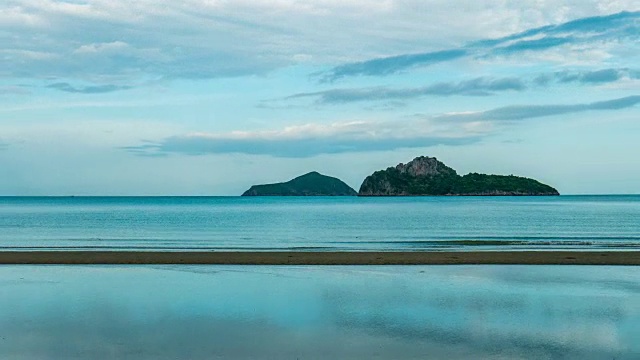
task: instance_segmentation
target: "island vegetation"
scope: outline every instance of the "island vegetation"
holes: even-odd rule
[[[439,196],[522,196],[559,195],[558,191],[550,186],[529,178],[511,175],[506,176],[500,175],[491,175],[472,173],[462,176],[458,175],[456,171],[435,158],[429,157],[418,157],[406,164],[399,164],[395,167],[390,167],[385,170],[376,171],[365,179],[360,188],[358,196],[423,196],[428,195]]]
[[[357,192],[352,188],[342,181],[336,178],[324,175],[314,171],[295,178],[287,182],[259,185],[255,185],[243,193],[242,196],[356,196]]]

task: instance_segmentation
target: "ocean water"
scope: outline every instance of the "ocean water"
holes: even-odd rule
[[[0,250],[53,250],[80,249],[111,250],[343,250],[406,250],[585,249],[611,249],[620,250],[640,248],[640,196],[624,196],[497,197],[405,197],[383,198],[333,197],[6,197],[0,198]]]
[[[178,266],[0,266],[0,359],[412,359],[640,359],[640,273],[636,267],[596,266],[328,266]]]

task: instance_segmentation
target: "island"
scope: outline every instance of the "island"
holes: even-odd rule
[[[348,185],[339,179],[321,174],[315,171],[313,171],[286,182],[260,185],[255,185],[243,193],[242,196],[356,196],[357,192]]]
[[[359,196],[547,196],[560,195],[556,189],[533,179],[511,175],[507,176],[472,173],[462,176],[458,175],[456,171],[433,157],[420,156],[406,164],[401,163],[396,166],[375,172],[364,180],[358,193]]]

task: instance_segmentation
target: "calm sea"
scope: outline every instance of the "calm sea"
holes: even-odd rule
[[[0,197],[0,247],[4,250],[33,249],[160,250],[449,250],[528,249],[640,249],[640,196],[623,196],[497,197],[443,197],[377,198],[337,197],[290,198],[286,197]]]

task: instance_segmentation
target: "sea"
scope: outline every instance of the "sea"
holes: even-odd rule
[[[640,359],[640,273],[637,266],[505,265],[392,266],[123,265],[0,265],[0,359],[399,359]],[[640,248],[640,196],[563,196],[555,197],[405,197],[399,198],[309,197],[0,197],[0,251],[30,250],[305,251],[392,251],[605,249],[621,251]]]
[[[597,196],[517,197],[100,197],[0,197],[0,250],[122,250],[201,251],[229,250],[240,251],[377,251],[560,250],[627,250],[640,248],[640,195],[605,195]]]

